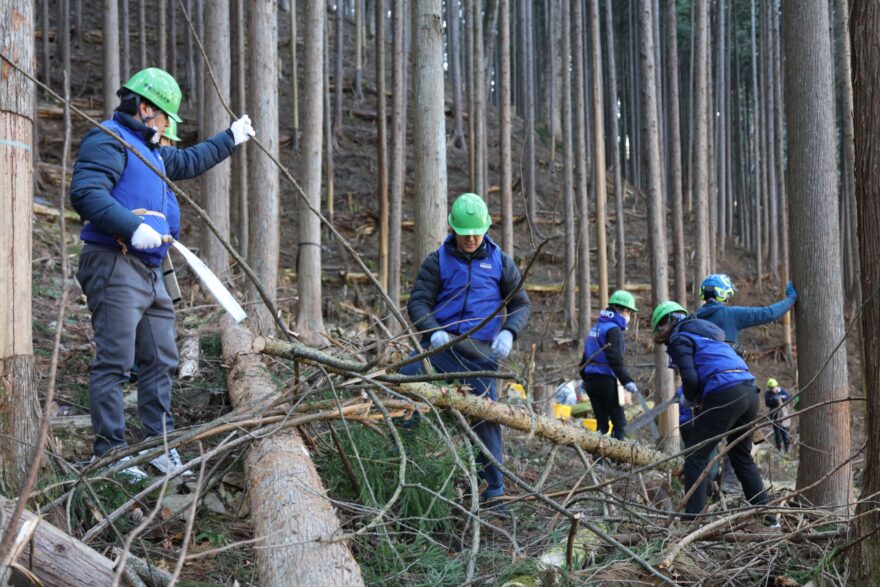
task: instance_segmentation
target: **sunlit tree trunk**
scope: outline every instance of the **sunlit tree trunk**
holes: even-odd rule
[[[416,238],[413,252],[415,259],[422,259],[439,247],[447,233],[446,213],[447,209],[446,153],[443,74],[442,0],[420,0],[412,4],[413,55],[413,78],[415,197]]]
[[[512,175],[511,109],[511,60],[510,19],[510,0],[500,0],[500,47],[501,51],[500,70],[500,134],[501,166],[500,173],[501,177],[502,247],[512,258],[514,253],[513,212]]]
[[[600,308],[606,308],[608,301],[608,268],[606,234],[607,213],[606,211],[607,195],[604,129],[604,111],[602,95],[603,80],[602,75],[602,54],[598,0],[589,0],[590,46],[592,74],[593,130],[594,138],[593,147],[595,182],[594,187],[596,206],[597,256],[598,272],[598,293]]]
[[[563,189],[565,236],[565,321],[569,332],[574,333],[578,329],[576,296],[578,288],[577,281],[577,265],[574,190],[574,160],[572,110],[571,33],[569,0],[562,0],[561,5],[562,19],[560,52],[562,68],[562,122],[563,154]]]
[[[278,157],[278,101],[276,84],[277,76],[277,43],[276,2],[272,0],[254,0],[249,3],[248,22],[248,55],[247,70],[249,114],[255,123],[259,139],[271,155]],[[273,302],[276,294],[279,253],[279,185],[278,168],[261,150],[252,147],[248,151],[248,184],[251,192],[260,196],[248,199],[250,207],[248,212],[249,228],[248,262],[262,282]],[[255,325],[260,332],[271,335],[275,332],[275,322],[268,309],[261,303],[257,303]],[[253,299],[259,299],[256,290],[251,285],[250,294]]]
[[[389,203],[387,157],[387,118],[385,73],[386,69],[385,59],[386,33],[386,0],[375,0],[375,9],[376,29],[375,33],[376,53],[377,119],[377,193],[379,205],[379,245],[380,267],[380,281],[383,287],[387,290],[389,286]]]
[[[393,56],[392,71],[392,105],[391,136],[390,189],[389,218],[389,296],[395,305],[399,305],[400,299],[402,201],[405,192],[406,168],[406,159],[405,152],[407,119],[406,115],[407,97],[405,36],[407,1],[403,0],[392,0],[392,23],[393,29],[392,52]]]
[[[531,0],[520,0],[520,42],[522,46],[524,59],[522,65],[522,82],[524,101],[521,107],[524,120],[524,129],[522,162],[522,184],[529,220],[535,227],[536,217],[535,162],[535,143],[534,139],[535,129],[535,119],[533,62],[534,58],[533,47],[531,9]]]
[[[575,172],[579,227],[577,239],[578,247],[578,265],[577,282],[579,290],[578,301],[578,337],[583,339],[590,327],[591,313],[591,293],[589,219],[590,221],[589,205],[588,180],[590,173],[588,165],[587,152],[584,57],[583,32],[583,0],[571,0],[570,22],[572,38],[572,68],[574,72],[574,83],[573,92],[576,98],[572,104],[575,111]]]
[[[694,227],[695,237],[695,258],[694,263],[695,283],[699,283],[710,271],[709,212],[708,127],[708,103],[709,35],[709,2],[697,2],[694,6],[695,17],[694,24],[694,77],[692,123],[692,159],[691,192],[696,214]]]
[[[673,234],[673,263],[675,278],[675,299],[685,305],[687,298],[687,274],[684,241],[684,218],[682,184],[682,163],[680,123],[678,55],[676,11],[674,2],[666,2],[665,6],[667,45],[667,63],[669,83],[669,90],[667,98],[668,112],[667,132],[669,133],[670,159],[670,177],[667,183],[670,193]]]

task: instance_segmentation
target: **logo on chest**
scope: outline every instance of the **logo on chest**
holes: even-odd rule
[[[482,269],[492,270],[493,268],[492,264],[488,262],[480,262],[478,266]]]

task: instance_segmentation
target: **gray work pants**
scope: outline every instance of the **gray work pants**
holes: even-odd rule
[[[158,267],[150,267],[131,254],[125,255],[118,251],[86,244],[80,257],[77,278],[85,294],[92,317],[96,354],[91,370],[89,387],[91,418],[95,435],[94,454],[99,457],[111,449],[126,445],[123,386],[129,379],[131,366],[136,363],[138,370],[138,414],[148,435],[160,435],[172,429],[171,400],[172,375],[177,366],[178,356],[175,338],[175,318],[172,304]]]

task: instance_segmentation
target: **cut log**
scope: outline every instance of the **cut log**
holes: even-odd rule
[[[39,520],[31,539],[18,559],[18,563],[36,575],[46,587],[60,586],[81,587],[100,585],[111,585],[114,577],[114,563],[97,552],[44,520]],[[0,496],[0,507],[3,511],[3,520],[8,520],[16,502]],[[19,522],[21,524],[31,521],[37,520],[37,516],[25,510]]]
[[[298,431],[294,429],[286,429],[267,436],[253,443],[248,451],[246,465],[249,476],[248,496],[255,533],[262,540],[256,552],[257,571],[260,584],[275,587],[283,586],[364,585],[360,569],[347,545],[331,540],[340,533],[340,523],[320,478]],[[270,374],[258,355],[252,354],[253,334],[224,317],[220,323],[224,362],[231,367],[226,375],[233,406],[252,406],[275,387]]]
[[[534,431],[535,435],[560,445],[579,446],[585,451],[639,467],[646,466],[665,471],[678,472],[683,464],[682,458],[671,458],[666,454],[633,441],[626,440],[622,441],[595,433],[543,416],[532,417],[525,408],[495,402],[466,393],[455,388],[422,383],[407,383],[396,387],[400,392],[415,399],[427,401],[437,407],[456,409],[468,417],[497,423],[524,432]]]
[[[200,340],[198,334],[191,332],[187,332],[184,336],[181,344],[180,361],[178,376],[180,380],[188,381],[193,379],[197,376],[199,364],[200,348]]]

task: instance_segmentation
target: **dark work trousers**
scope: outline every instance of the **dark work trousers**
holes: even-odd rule
[[[617,378],[601,375],[589,375],[584,379],[585,387],[597,420],[597,432],[604,435],[609,432],[609,419],[613,427],[611,436],[616,439],[622,440],[625,435],[626,420],[623,408],[619,403],[617,385]]]
[[[451,349],[430,356],[431,365],[439,373],[445,373],[479,371],[497,371],[498,363],[490,358],[478,359],[467,357]],[[499,464],[503,464],[503,443],[501,425],[481,420],[470,424],[473,430]],[[503,475],[499,469],[490,463],[480,450],[476,458],[479,468],[479,477],[487,482],[487,487],[481,496],[481,500],[486,501],[504,494],[504,482]],[[496,378],[469,378],[461,380],[461,383],[469,386],[473,395],[489,398],[493,401],[497,401]],[[415,375],[424,373],[420,361],[401,368],[400,373],[404,375]]]
[[[774,440],[777,450],[783,451],[787,453],[789,449],[790,441],[789,431],[782,421],[779,420],[779,415],[778,413],[771,416],[773,423]]]
[[[684,448],[688,448],[693,445],[692,438],[693,437],[694,423],[693,419],[679,425],[679,431],[682,442]]]
[[[757,415],[759,399],[755,386],[751,382],[711,393],[703,398],[700,414],[693,420],[694,428],[690,439],[692,447],[710,438],[722,435],[733,429],[753,421]],[[759,471],[751,456],[752,438],[750,432],[747,437],[731,448],[728,455],[745,496],[751,504],[759,505],[767,503],[768,499]],[[702,473],[719,440],[701,446],[685,458],[685,491],[689,490]],[[687,514],[699,514],[705,506],[707,497],[708,475],[701,483],[688,502],[686,509]],[[730,446],[745,430],[728,434],[727,441]]]
[[[171,300],[166,290],[159,267],[150,267],[131,254],[125,255],[118,251],[86,244],[81,253],[77,278],[87,298],[94,332],[96,355],[91,369],[89,389],[91,418],[95,435],[94,454],[99,457],[111,449],[126,445],[123,386],[129,379],[131,366],[136,363],[138,371],[138,414],[148,435],[160,435],[174,427],[171,411],[172,374],[177,366],[178,356],[175,338],[175,318]]]

